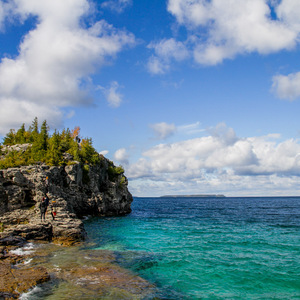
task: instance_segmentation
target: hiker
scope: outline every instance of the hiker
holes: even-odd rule
[[[55,206],[56,201],[52,201],[52,204],[51,202],[50,206],[51,213],[53,220],[55,220],[56,212],[56,204]]]
[[[47,210],[49,203],[49,199],[46,193],[45,196],[46,197],[44,197],[46,205],[46,210]]]
[[[41,218],[41,220],[45,220],[45,215],[47,208],[45,200],[45,197],[43,197],[41,202],[39,206],[40,210]]]

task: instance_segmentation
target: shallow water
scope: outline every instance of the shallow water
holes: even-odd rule
[[[146,279],[157,286],[157,290],[146,298],[157,297],[161,299],[300,299],[300,198],[135,198],[132,206],[133,212],[128,216],[120,218],[98,218],[87,220],[85,226],[94,249],[104,249],[114,252],[117,263]]]

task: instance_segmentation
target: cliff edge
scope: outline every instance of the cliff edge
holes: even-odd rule
[[[131,210],[131,203],[133,199],[127,187],[128,182],[121,167],[116,167],[112,162],[100,155],[100,159],[97,164],[89,165],[73,161],[61,166],[49,166],[45,164],[37,164],[0,170],[0,239],[9,236],[20,236],[28,240],[43,240],[52,241],[59,244],[70,245],[84,239],[86,235],[82,220],[83,216],[119,216],[129,214]],[[47,194],[50,204],[57,213],[53,221],[49,205],[45,221],[41,219],[39,205],[42,198]]]

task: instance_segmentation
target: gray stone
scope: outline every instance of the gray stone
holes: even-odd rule
[[[71,243],[84,239],[86,234],[81,219],[85,216],[119,216],[129,214],[131,209],[132,196],[128,190],[126,177],[122,174],[110,178],[108,169],[113,163],[101,156],[101,162],[84,170],[81,164],[73,161],[69,166],[49,166],[42,164],[0,170],[0,237],[13,236],[20,236],[27,239],[50,240]],[[41,221],[39,206],[41,199],[47,194],[50,200],[50,204],[47,211],[45,221]],[[51,208],[57,213],[53,221],[51,213]]]

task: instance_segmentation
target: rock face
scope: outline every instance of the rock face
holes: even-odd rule
[[[43,240],[53,241],[62,244],[71,244],[85,238],[85,231],[81,219],[85,216],[118,216],[125,215],[131,212],[132,197],[127,188],[127,180],[122,172],[113,172],[117,169],[112,162],[102,157],[100,163],[92,166],[84,165],[74,161],[65,166],[48,166],[43,164],[0,170],[0,237],[11,236],[20,236],[26,239]],[[42,199],[46,194],[50,200],[45,221],[41,221],[39,205]],[[53,221],[51,213],[51,208],[57,213]]]

